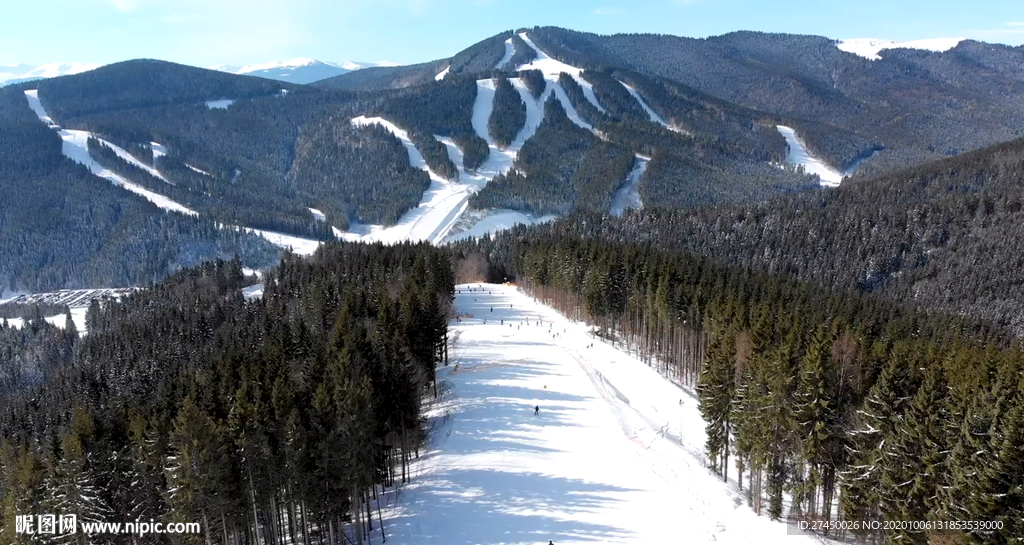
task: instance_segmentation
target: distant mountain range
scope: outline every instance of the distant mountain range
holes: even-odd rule
[[[277,61],[260,64],[249,64],[242,66],[223,65],[211,67],[213,69],[235,74],[261,77],[300,84],[311,83],[357,70],[370,67],[391,67],[399,65],[387,61],[379,62],[360,62],[348,61],[340,63],[329,62],[306,58],[297,58],[286,61]]]
[[[0,85],[5,85],[39,79],[80,73],[97,68],[99,64],[83,63],[52,63],[36,65],[16,63],[7,65],[0,65]]]
[[[300,84],[306,84],[369,67],[393,67],[398,65],[389,61],[373,62],[346,61],[342,62],[329,62],[306,58],[298,58],[290,60],[269,62],[260,64],[232,65],[220,65],[209,68],[228,73],[261,77]],[[0,86],[53,77],[76,74],[98,68],[101,64],[89,63],[62,63],[57,62],[38,65],[19,63],[0,66]]]

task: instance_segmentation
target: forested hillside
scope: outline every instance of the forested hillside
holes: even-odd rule
[[[852,142],[827,130],[807,134],[808,144],[833,164],[844,168],[861,155],[865,147],[883,145],[887,151],[863,166],[863,173],[877,173],[982,147],[1021,136],[1024,123],[1024,87],[1019,78],[1024,62],[1024,49],[966,40],[946,53],[902,49],[884,50],[876,62],[837,49],[834,41],[824,37],[748,32],[736,32],[704,39],[648,34],[621,34],[604,36],[552,27],[538,27],[528,32],[537,45],[554,58],[588,69],[621,68],[673,80],[720,99],[765,112],[835,127],[856,135]]]
[[[16,102],[25,103],[24,95],[18,89],[8,88],[0,92],[0,195],[0,281],[0,293],[11,291],[44,291],[58,288],[127,286],[144,284],[162,278],[180,268],[218,257],[243,256],[246,266],[261,267],[271,263],[279,251],[260,238],[218,228],[212,221],[167,213],[148,202],[95,176],[63,156],[61,139],[33,116],[25,105],[20,110]]]
[[[889,298],[953,313],[983,317],[1010,327],[1018,334],[1024,331],[1024,301],[1020,292],[1024,235],[1021,198],[1024,193],[1024,139],[841,187],[744,205],[694,210],[645,209],[618,221],[596,216],[567,219],[560,228],[588,237],[598,234],[609,240],[645,242],[687,250],[732,263],[819,284],[838,291],[878,292]]]
[[[217,261],[178,273],[149,290],[138,291],[120,303],[95,304],[88,314],[89,334],[82,339],[44,323],[29,323],[22,331],[0,327],[0,537],[4,543],[20,543],[13,529],[15,514],[51,511],[77,515],[79,521],[142,520],[202,522],[207,541],[265,543],[333,541],[338,531],[352,524],[352,536],[381,523],[367,508],[378,487],[408,480],[408,464],[418,453],[422,439],[421,400],[436,393],[433,368],[447,359],[447,323],[455,275],[446,255],[428,246],[330,245],[309,261],[285,255],[278,268],[264,278],[264,298],[246,302],[239,289],[248,283],[238,261]],[[188,538],[204,543],[203,535]]]
[[[495,238],[457,244],[456,250],[468,269],[496,281],[507,278],[572,318],[589,321],[603,336],[629,344],[663,374],[696,390],[707,433],[705,452],[710,469],[725,478],[734,477],[752,510],[774,519],[827,520],[866,521],[987,521],[983,526],[930,531],[909,527],[830,532],[832,538],[856,537],[893,543],[1011,543],[1024,533],[1024,433],[1024,353],[1006,329],[977,319],[927,312],[874,295],[834,289],[729,265],[685,251],[666,249],[671,239],[658,232],[654,239],[608,237],[609,226],[577,219],[539,228],[518,229]]]

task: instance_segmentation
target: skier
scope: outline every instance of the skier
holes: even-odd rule
[[[538,415],[539,415],[539,405],[537,406],[535,406],[535,416]]]

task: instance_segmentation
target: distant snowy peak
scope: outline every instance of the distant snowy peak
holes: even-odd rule
[[[39,65],[17,63],[8,65],[0,65],[0,86],[25,81],[76,74],[95,69],[101,65],[88,63],[51,63]]]
[[[261,77],[300,84],[311,83],[360,69],[379,66],[398,66],[390,61],[375,62],[360,62],[348,61],[340,63],[329,62],[308,58],[296,58],[291,60],[249,64],[242,66],[221,65],[212,67],[212,69],[235,74]]]
[[[957,46],[964,39],[960,38],[935,38],[909,41],[896,41],[877,39],[841,39],[836,42],[838,49],[872,60],[881,60],[880,51],[888,49],[916,49],[937,52],[945,52]]]

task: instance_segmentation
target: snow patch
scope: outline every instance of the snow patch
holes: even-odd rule
[[[235,101],[232,99],[219,99],[221,100],[206,101],[205,104],[208,109],[222,109],[227,110]]]
[[[208,172],[205,171],[191,165],[185,162],[185,166],[191,170],[197,173],[213,178],[214,176]]]
[[[644,206],[638,191],[638,185],[642,177],[646,170],[651,158],[637,154],[635,160],[633,168],[627,175],[622,185],[617,191],[613,197],[610,212],[611,216],[621,217],[627,208],[640,209]]]
[[[839,186],[843,178],[843,173],[830,166],[823,160],[813,155],[796,133],[794,129],[783,125],[777,125],[777,129],[787,141],[788,149],[786,161],[790,164],[802,166],[806,173],[817,175],[822,186],[835,187]]]
[[[246,227],[242,229],[246,232],[256,234],[262,237],[271,243],[285,249],[291,249],[296,255],[307,256],[314,254],[323,241],[313,239],[309,239],[286,234]]]
[[[307,208],[311,213],[316,221],[322,222],[326,221],[326,217],[324,213],[318,209],[312,208]]]
[[[469,228],[450,235],[445,241],[456,241],[468,238],[478,238],[488,234],[492,234],[509,229],[517,225],[535,225],[544,223],[554,220],[558,216],[548,215],[539,217],[514,210],[499,209],[478,212],[476,221]]]
[[[878,60],[882,58],[879,54],[882,50],[891,49],[914,49],[938,52],[945,52],[957,46],[964,38],[935,38],[909,41],[896,41],[877,39],[841,39],[836,41],[836,47],[842,51],[850,53],[872,60]]]
[[[450,69],[450,65],[446,67],[443,70],[435,76],[435,81],[440,81],[444,79],[448,74]]]
[[[263,294],[264,287],[262,283],[242,288],[242,294],[245,300],[250,300],[262,298]]]

